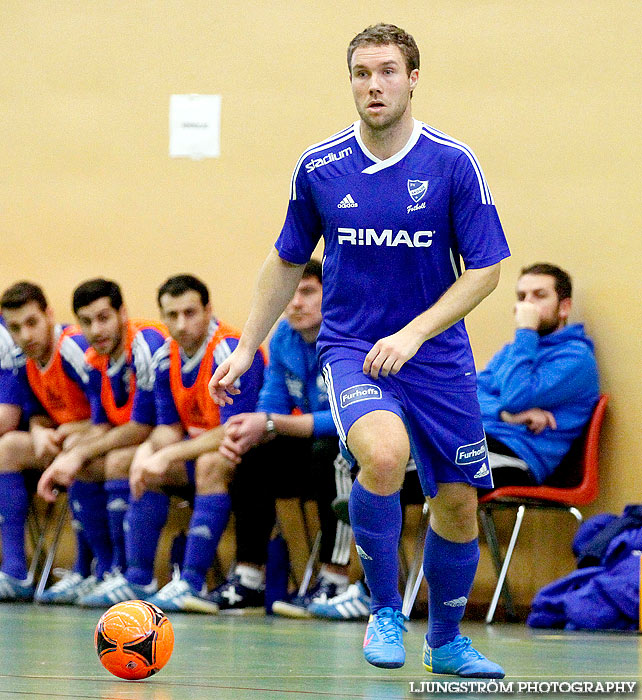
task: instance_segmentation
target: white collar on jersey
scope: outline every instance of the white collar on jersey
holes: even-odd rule
[[[369,151],[362,139],[360,131],[360,121],[353,123],[355,137],[361,149],[368,158],[375,162],[374,164],[364,169],[361,173],[368,174],[372,174],[389,167],[395,164],[404,158],[416,144],[420,135],[423,123],[413,118],[414,126],[409,139],[403,148],[395,154],[384,160],[380,159]]]

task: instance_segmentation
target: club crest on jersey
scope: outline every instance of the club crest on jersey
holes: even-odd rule
[[[416,204],[423,198],[427,191],[428,187],[429,181],[412,180],[409,179],[407,182],[408,191],[411,197]]]

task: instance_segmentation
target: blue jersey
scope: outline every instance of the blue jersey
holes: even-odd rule
[[[294,169],[287,218],[275,246],[281,258],[298,265],[307,262],[321,237],[325,238],[324,267],[323,323],[318,340],[320,352],[337,344],[367,353],[378,339],[395,333],[434,304],[461,274],[461,259],[467,268],[482,268],[495,264],[510,254],[491,194],[476,157],[467,146],[416,120],[408,144],[392,157],[382,161],[370,153],[360,137],[360,121],[304,152]],[[425,342],[411,361],[426,369],[426,381],[437,386],[450,385],[454,379],[474,387],[475,373],[470,346],[463,321],[458,322],[437,336]]]
[[[24,366],[26,358],[22,353],[19,347],[15,345],[11,336],[5,325],[4,319],[0,315],[0,403],[9,404],[20,406],[24,406],[24,398],[19,394],[18,375],[19,368]]]
[[[292,328],[287,320],[283,320],[279,325],[270,342],[269,364],[266,373],[266,379],[260,394],[257,410],[267,412],[282,414],[290,414],[295,408],[305,414],[312,414],[314,423],[313,432],[314,437],[336,436],[336,431],[333,421],[326,386],[318,367],[315,345],[306,343],[301,334]]]

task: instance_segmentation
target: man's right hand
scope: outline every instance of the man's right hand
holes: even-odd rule
[[[520,329],[529,329],[536,330],[539,328],[540,320],[540,314],[537,308],[533,303],[526,301],[518,301],[515,305],[514,311],[516,327]]]
[[[82,468],[85,462],[85,458],[78,448],[75,448],[68,452],[61,453],[43,473],[40,478],[37,488],[37,494],[47,502],[54,502],[57,495],[57,491],[56,486],[62,486],[68,488],[73,482],[77,474]]]
[[[160,450],[144,459],[135,460],[132,464],[129,477],[131,497],[135,500],[139,500],[150,487],[157,487],[161,485],[164,477],[170,464],[170,460]]]
[[[222,406],[233,403],[233,396],[240,394],[240,390],[234,385],[237,381],[251,366],[254,355],[254,353],[250,354],[242,350],[237,346],[230,356],[218,367],[210,380],[208,387],[211,398],[217,405]]]
[[[551,412],[538,408],[533,408],[514,414],[512,414],[506,411],[502,411],[500,415],[501,420],[505,422],[520,425],[525,425],[529,430],[535,434],[540,434],[547,428],[554,430],[557,428],[555,417]]]

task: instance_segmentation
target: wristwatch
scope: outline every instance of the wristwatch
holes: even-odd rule
[[[276,427],[272,418],[272,414],[268,413],[266,415],[266,432],[268,436],[272,437],[276,435],[277,433]]]

